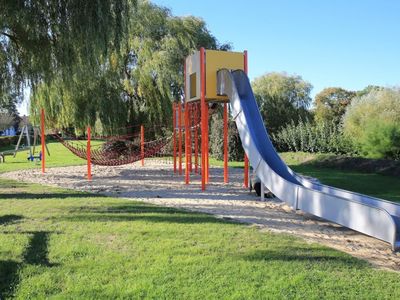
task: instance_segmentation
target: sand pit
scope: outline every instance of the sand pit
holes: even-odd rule
[[[369,237],[335,224],[323,221],[312,216],[299,212],[294,212],[285,204],[275,199],[261,202],[256,195],[242,188],[243,170],[231,168],[229,172],[230,184],[224,184],[222,168],[210,168],[211,183],[207,186],[207,191],[201,193],[200,184],[200,175],[191,176],[191,185],[184,185],[184,176],[173,175],[171,164],[148,160],[143,168],[139,163],[115,167],[93,166],[93,180],[89,183],[85,178],[86,166],[79,166],[47,169],[46,174],[42,175],[39,169],[18,171],[1,174],[0,177],[91,192],[137,200],[160,205],[208,213],[223,218],[227,218],[257,226],[260,230],[294,235],[302,238],[309,242],[320,243],[345,252],[368,261],[376,267],[400,271],[400,253],[393,253],[389,244]]]

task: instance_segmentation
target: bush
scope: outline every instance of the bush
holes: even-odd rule
[[[360,140],[360,144],[362,152],[368,154],[369,157],[374,158],[385,158],[400,159],[400,126],[392,123],[384,122],[378,119],[371,119],[365,128],[365,132],[362,136]]]
[[[374,90],[367,94],[360,97],[355,98],[343,118],[344,133],[354,144],[362,155],[373,158],[379,158],[400,159],[400,89],[387,89],[381,90]]]
[[[341,133],[341,126],[339,125],[333,120],[329,122],[322,122],[315,124],[309,121],[304,121],[300,120],[297,125],[293,121],[282,129],[277,133],[271,135],[272,140],[278,151],[294,151],[296,152],[301,151],[315,153],[313,152],[331,153],[344,154],[353,152],[351,142]]]

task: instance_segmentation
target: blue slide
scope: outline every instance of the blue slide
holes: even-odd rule
[[[344,226],[387,242],[391,244],[394,251],[400,249],[400,205],[392,202],[316,183],[298,175],[285,164],[274,149],[262,119],[247,75],[241,70],[232,71],[223,69],[218,71],[218,82],[217,87],[219,95],[227,95],[230,100],[231,113],[236,123],[243,146],[255,173],[266,187],[281,200],[286,202],[292,207]]]

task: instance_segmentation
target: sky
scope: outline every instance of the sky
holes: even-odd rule
[[[225,0],[203,0],[199,1],[181,0],[152,0],[153,3],[170,8],[173,15],[182,16],[194,15],[203,19],[207,24],[209,30],[221,43],[230,42],[235,51],[248,50],[249,76],[251,80],[268,72],[285,72],[298,75],[313,85],[312,97],[326,87],[340,87],[350,90],[359,90],[369,85],[393,86],[400,85],[400,0],[249,0],[245,1]],[[27,104],[23,103],[19,111],[24,114]]]
[[[202,18],[206,23],[210,31],[221,43],[230,42],[235,51],[248,50],[249,70],[249,78],[253,79],[269,72],[284,72],[299,75],[314,86],[312,97],[326,87],[340,87],[350,90],[361,90],[369,84],[387,86],[400,85],[400,0],[249,0],[245,1],[211,0],[194,1],[174,0],[154,0],[153,3],[170,8],[173,15],[182,16],[192,15]]]

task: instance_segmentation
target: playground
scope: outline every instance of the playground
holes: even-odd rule
[[[317,179],[294,173],[275,152],[259,115],[246,75],[247,53],[236,53],[209,51],[207,74],[204,67],[206,50],[202,49],[186,59],[186,94],[191,96],[183,105],[174,102],[172,111],[173,127],[172,136],[145,138],[150,135],[144,126],[136,126],[137,131],[132,134],[92,137],[91,128],[87,126],[86,139],[64,137],[55,132],[51,137],[59,142],[49,144],[55,147],[64,147],[63,151],[54,151],[59,158],[66,150],[79,166],[73,166],[73,160],[65,158],[58,161],[64,167],[57,167],[57,158],[47,169],[46,161],[51,159],[45,133],[45,111],[41,109],[41,125],[33,131],[35,142],[32,146],[27,128],[21,133],[14,155],[17,161],[3,163],[11,171],[1,174],[7,187],[0,194],[9,202],[2,223],[6,227],[15,227],[15,231],[7,231],[12,236],[26,232],[31,238],[24,255],[25,264],[42,265],[44,274],[52,274],[63,254],[57,259],[49,243],[69,230],[61,223],[70,222],[98,225],[100,233],[111,223],[119,222],[135,231],[136,222],[167,224],[180,224],[176,229],[199,223],[212,223],[216,231],[219,225],[234,226],[261,236],[262,240],[269,236],[301,244],[298,249],[335,249],[344,253],[346,260],[357,262],[353,271],[359,272],[358,264],[370,263],[368,268],[394,271],[395,277],[400,269],[399,243],[397,230],[398,204],[358,193],[324,185]],[[211,166],[208,154],[209,145],[208,122],[212,110],[207,102],[211,100],[223,106],[224,159],[221,167]],[[47,229],[19,229],[39,219],[16,213],[20,203],[18,197],[31,199],[34,209],[40,209],[40,203],[50,201],[51,210],[59,211],[66,205],[69,212],[44,216]],[[227,151],[228,111],[236,122],[245,153],[243,168],[229,168]],[[127,246],[117,241],[121,234],[111,233],[95,238],[98,244],[111,245],[121,256]],[[50,196],[46,193],[38,195],[23,191],[28,183],[64,189],[62,199],[57,196],[58,190]],[[8,274],[2,281],[1,294],[5,296],[17,293],[24,296],[24,285],[18,288],[7,281],[27,281],[22,277],[11,278]],[[28,162],[20,167],[15,164],[24,153],[18,149],[24,133],[28,144]],[[92,203],[86,200],[77,207],[64,201],[78,193],[78,197],[99,199]],[[306,261],[309,265],[314,254],[306,259],[297,257],[299,250],[291,249],[296,254],[282,257],[283,260]],[[249,189],[257,176],[260,180],[261,198]],[[317,266],[331,261],[331,256],[317,255]],[[263,262],[277,255],[261,249]],[[118,198],[122,200],[111,200],[121,204],[104,207],[104,201]],[[40,131],[41,154],[34,157],[39,135]],[[17,272],[18,266],[6,265],[4,272]],[[172,291],[163,291],[163,296],[176,297]],[[260,254],[245,254],[251,261]],[[206,80],[213,90],[206,93]],[[61,201],[54,206],[48,198]],[[234,258],[242,251],[231,250]],[[78,254],[94,259],[96,255]],[[265,193],[269,189],[270,197],[265,199]],[[188,243],[198,244],[197,238]],[[152,241],[165,240],[164,236]],[[158,216],[166,212],[168,217]],[[231,72],[225,68],[237,69]],[[247,280],[243,285],[249,287]]]
[[[12,16],[5,18],[0,31],[1,58],[7,63],[3,71],[7,84],[0,83],[0,132],[15,132],[0,141],[0,299],[331,299],[400,299],[400,120],[400,88],[370,85],[352,90],[326,85],[317,95],[311,95],[312,85],[300,76],[272,71],[254,79],[249,75],[248,50],[233,51],[233,45],[218,42],[201,18],[172,16],[171,10],[148,1],[105,2],[97,8],[88,3],[81,14],[82,5],[74,0],[67,6],[50,1],[41,8],[29,2],[18,7],[8,6]],[[52,26],[36,28],[21,16],[30,15],[47,16]],[[18,117],[17,106],[25,97],[29,97],[29,116]],[[20,49],[30,45],[23,37],[40,36],[44,34],[19,61]],[[19,21],[36,30],[21,36]],[[46,47],[46,35],[55,36],[50,48]],[[38,44],[49,55],[39,59]],[[23,20],[14,21],[13,13]]]

